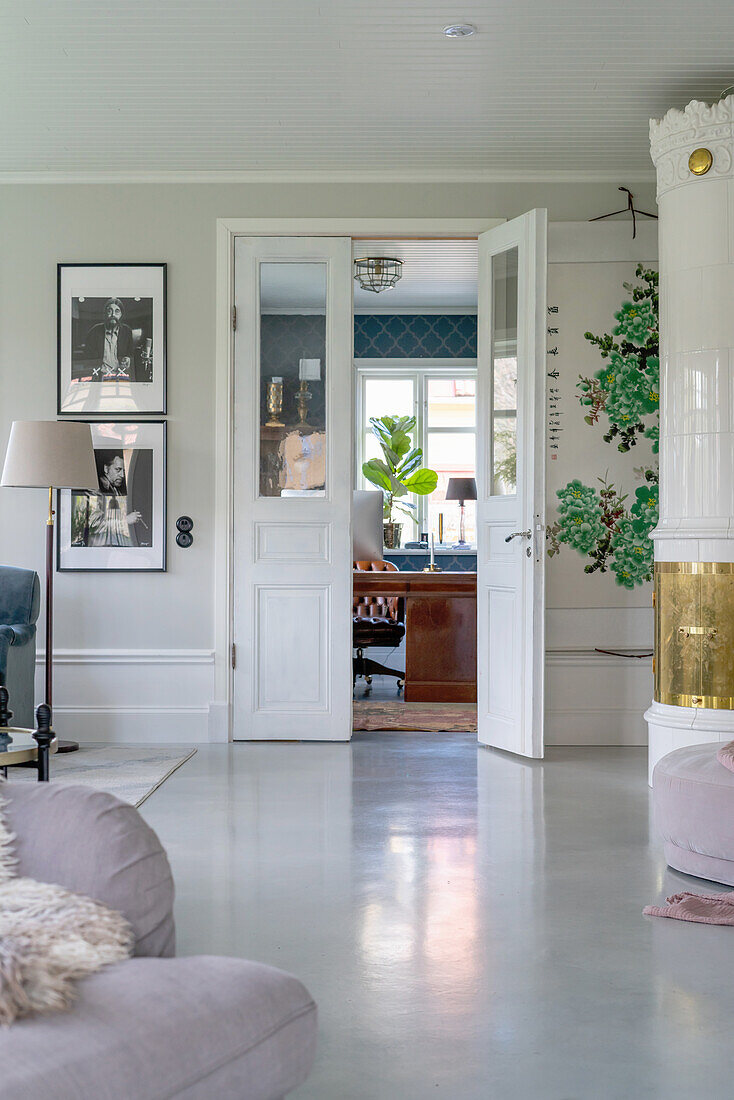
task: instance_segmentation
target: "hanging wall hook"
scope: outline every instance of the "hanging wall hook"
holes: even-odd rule
[[[632,216],[633,232],[633,239],[636,239],[636,216],[639,214],[646,217],[657,220],[658,215],[642,210],[634,206],[634,196],[630,189],[621,186],[617,189],[627,194],[627,206],[614,211],[589,219],[590,222],[601,220],[630,212]]]

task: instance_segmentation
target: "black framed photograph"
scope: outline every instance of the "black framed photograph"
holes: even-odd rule
[[[166,410],[166,263],[122,264],[96,264],[62,263],[58,265],[57,337],[58,345],[58,414],[63,416],[164,414]]]
[[[59,490],[57,506],[58,523],[57,566],[58,571],[166,571],[166,424],[162,421],[115,421],[91,423],[91,427],[99,488],[97,493],[84,490]]]

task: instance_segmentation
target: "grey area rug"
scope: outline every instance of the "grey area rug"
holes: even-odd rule
[[[82,785],[107,791],[122,800],[138,807],[175,771],[195,754],[196,749],[106,745],[81,747],[77,752],[51,755],[50,771],[51,781]],[[35,770],[18,767],[9,767],[8,782],[37,782]]]

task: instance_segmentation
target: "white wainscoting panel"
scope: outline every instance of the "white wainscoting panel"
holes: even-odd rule
[[[207,743],[211,740],[227,740],[226,724],[212,721],[214,689],[214,652],[210,650],[90,650],[57,650],[54,654],[54,727],[60,737],[87,742],[150,743],[161,742]],[[36,699],[43,699],[44,652],[38,651],[36,671]]]
[[[314,586],[255,585],[257,634],[255,650],[256,654],[257,711],[328,712],[330,693],[328,680],[329,586]]]
[[[548,649],[546,654],[545,729],[546,745],[647,745],[647,729],[643,716],[652,699],[653,685],[651,658],[619,657],[596,653],[593,649],[561,650]]]
[[[256,554],[256,561],[268,563],[327,563],[331,562],[330,527],[329,523],[307,523],[261,522],[255,524]]]
[[[489,587],[487,596],[488,618],[488,643],[489,661],[496,673],[490,677],[488,691],[488,707],[495,717],[512,721],[517,704],[516,697],[517,678],[512,672],[519,655],[516,640],[516,629],[518,625],[517,600],[515,590]]]
[[[487,551],[486,562],[508,562],[513,560],[515,555],[515,548],[511,543],[507,543],[506,538],[513,532],[513,524],[486,524],[487,535],[483,543]]]

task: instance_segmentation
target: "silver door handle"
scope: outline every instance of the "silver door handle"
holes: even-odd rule
[[[530,530],[515,532],[505,538],[505,542],[508,543],[515,538],[520,537],[530,539],[532,536],[532,532]]]

